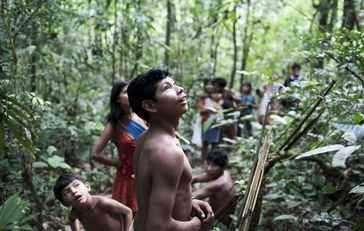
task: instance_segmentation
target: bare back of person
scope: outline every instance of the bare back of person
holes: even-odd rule
[[[119,231],[124,230],[124,226],[122,218],[119,214],[115,214],[111,212],[109,208],[103,205],[103,200],[113,200],[111,199],[99,196],[92,196],[93,205],[90,210],[85,211],[81,211],[73,208],[70,215],[71,219],[77,218],[82,224],[86,231],[98,231],[102,230],[113,231]]]
[[[191,184],[192,174],[191,167],[183,151],[177,138],[170,135],[162,130],[151,128],[139,138],[134,161],[136,176],[136,181],[138,204],[141,205],[149,205],[153,187],[153,181],[151,177],[152,173],[163,170],[166,166],[164,164],[173,165],[177,164],[168,162],[176,158],[170,156],[175,155],[178,159],[183,160],[179,163],[183,169],[178,182],[171,215],[173,219],[180,221],[186,221],[189,219],[192,207],[191,198]],[[148,230],[147,223],[151,207],[145,206],[140,206],[134,224],[135,230],[140,231]],[[166,195],[171,193],[167,190],[161,189],[159,194],[157,200],[163,200]]]
[[[223,174],[219,177],[218,178],[207,183],[206,186],[211,186],[211,191],[209,199],[209,203],[212,207],[215,213],[218,209],[220,209],[221,208],[235,196],[234,185],[229,173],[225,170]]]

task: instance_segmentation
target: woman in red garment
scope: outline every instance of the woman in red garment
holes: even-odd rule
[[[102,134],[92,149],[91,159],[108,166],[112,166],[118,168],[114,179],[113,186],[112,198],[131,208],[134,214],[136,213],[138,208],[137,205],[133,164],[134,153],[136,146],[136,141],[139,136],[146,128],[145,122],[132,112],[128,101],[128,97],[126,92],[128,83],[126,80],[121,82],[116,82],[113,86],[110,99],[110,111],[107,117],[107,124]],[[109,157],[103,150],[110,140],[114,143],[118,151],[118,158]]]

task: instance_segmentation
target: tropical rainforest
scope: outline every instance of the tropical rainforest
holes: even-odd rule
[[[232,225],[228,228],[215,225],[209,230],[364,230],[364,0],[215,0],[165,0],[0,0],[0,230],[71,230],[68,224],[69,209],[58,202],[53,195],[53,187],[59,175],[66,172],[80,174],[90,183],[93,194],[111,196],[115,169],[89,160],[92,147],[104,129],[112,84],[120,80],[130,80],[138,74],[153,67],[168,68],[176,82],[183,87],[187,95],[189,110],[181,119],[177,129],[181,143],[195,173],[203,171],[203,164],[200,159],[201,147],[192,143],[193,128],[198,116],[197,96],[203,89],[204,78],[223,77],[227,83],[226,88],[240,94],[245,83],[249,82],[258,106],[247,116],[241,117],[240,109],[220,110],[220,120],[209,120],[208,126],[244,125],[246,120],[250,120],[251,132],[249,136],[222,137],[217,147],[226,150],[230,159],[228,169],[234,181],[237,201]],[[259,121],[259,106],[263,101],[262,94],[266,86],[279,86],[273,97],[276,104],[288,103],[266,116],[271,122]],[[248,211],[248,229],[241,229],[242,211],[249,201],[248,192],[253,193],[253,205]],[[288,86],[283,83],[292,75],[292,64],[300,64],[300,79]],[[105,150],[111,155],[117,156],[117,149],[111,143]],[[259,168],[261,173],[260,181],[254,182],[254,172]],[[263,163],[257,159],[262,150],[267,153]]]

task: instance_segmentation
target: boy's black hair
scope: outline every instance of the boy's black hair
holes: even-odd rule
[[[218,165],[223,168],[227,166],[228,162],[228,157],[226,152],[221,150],[216,150],[208,153],[207,156],[206,160],[209,161],[210,161]]]
[[[156,100],[155,97],[158,82],[171,75],[169,71],[165,69],[153,68],[149,70],[140,74],[131,80],[128,86],[127,92],[130,106],[131,106],[133,112],[135,112],[139,117],[148,122],[150,122],[150,117],[148,112],[142,106],[142,102],[145,100]]]
[[[227,82],[224,78],[220,77],[216,77],[213,81],[213,83],[217,84],[219,87],[224,88],[226,87],[227,83]]]
[[[252,84],[249,82],[245,82],[244,81],[243,86],[247,86],[251,89],[252,88]]]
[[[293,63],[292,67],[291,65],[291,70],[297,69],[301,69],[301,68],[300,64],[296,63]]]
[[[56,198],[63,204],[64,204],[64,202],[62,196],[62,190],[75,180],[78,180],[84,183],[84,179],[80,175],[76,174],[68,174],[70,173],[62,175],[57,179],[55,186],[54,184],[54,186],[53,191]]]

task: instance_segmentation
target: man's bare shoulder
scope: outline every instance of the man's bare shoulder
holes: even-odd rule
[[[175,155],[183,155],[183,152],[178,143],[177,139],[172,137],[168,134],[156,133],[152,134],[148,134],[143,144],[142,151],[150,153],[150,155],[156,157],[160,155],[170,154]]]

